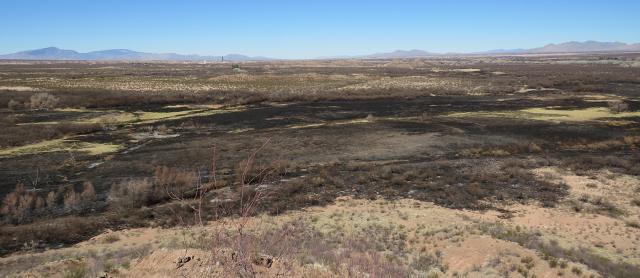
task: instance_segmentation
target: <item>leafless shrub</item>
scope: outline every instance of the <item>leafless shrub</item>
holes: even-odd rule
[[[138,208],[149,204],[152,198],[155,194],[153,184],[147,179],[134,179],[112,185],[112,186],[108,195],[108,200],[111,206],[116,208],[125,210],[133,208]]]
[[[291,245],[283,242],[292,237],[293,229],[285,227],[276,233],[263,234],[258,237],[247,228],[260,203],[269,196],[269,186],[273,186],[271,178],[276,172],[277,167],[256,166],[256,155],[270,142],[267,141],[238,166],[236,172],[238,184],[235,186],[237,195],[234,201],[235,205],[227,207],[221,206],[209,206],[210,202],[205,200],[210,189],[219,187],[216,167],[215,148],[210,170],[204,173],[198,172],[197,177],[191,176],[186,180],[192,181],[195,177],[193,188],[180,186],[172,188],[166,187],[169,184],[180,184],[181,177],[164,168],[156,169],[156,183],[165,185],[165,190],[170,199],[185,204],[193,213],[194,223],[204,226],[204,214],[219,216],[226,215],[236,216],[229,221],[218,219],[213,228],[215,232],[212,237],[200,242],[207,247],[215,245],[213,252],[223,263],[226,273],[231,273],[241,276],[255,276],[257,263],[269,260],[268,268],[275,258],[281,264],[286,262],[278,259],[292,253]],[[175,208],[170,208],[185,228],[190,229],[188,223]],[[279,274],[284,276],[291,267],[279,268],[286,273]]]
[[[595,211],[599,213],[605,214],[610,216],[615,217],[626,214],[626,212],[622,209],[617,206],[610,200],[606,198],[602,197],[597,197],[590,200],[591,204],[595,206]]]
[[[254,153],[250,158],[240,161],[236,166],[235,172],[237,173],[236,178],[236,184],[253,184],[266,181],[266,179],[286,173],[289,165],[285,161],[277,160],[267,162],[257,161]]]
[[[424,254],[419,256],[412,261],[411,266],[414,269],[420,270],[425,272],[430,270],[434,268],[442,268],[442,260],[441,255],[439,252],[440,256],[428,254]]]
[[[69,189],[64,196],[63,202],[65,210],[72,212],[80,212],[87,211],[93,208],[97,199],[96,193],[92,183],[87,181],[83,185],[83,189],[81,192],[77,192],[74,188]],[[52,200],[55,196],[51,196]],[[49,196],[46,197],[49,199]]]
[[[629,106],[627,103],[621,100],[612,100],[614,101],[610,101],[607,103],[610,110],[614,113],[621,113],[627,111]]]
[[[48,93],[36,93],[30,97],[29,107],[32,109],[52,109],[56,108],[60,100],[59,98],[55,96]]]
[[[8,109],[13,110],[18,110],[22,108],[23,108],[23,104],[20,102],[13,99],[11,99],[8,103]]]
[[[48,209],[53,209],[57,207],[62,201],[63,200],[64,188],[61,187],[57,189],[57,190],[49,192],[46,197],[45,202]]]
[[[292,273],[293,264],[304,264],[318,262],[329,266],[330,270],[339,275],[358,275],[364,273],[377,277],[406,277],[410,272],[407,266],[403,266],[376,252],[371,253],[370,248],[381,238],[344,238],[339,246],[335,246],[336,239],[327,237],[300,219],[273,226],[264,226],[262,222],[253,217],[264,202],[280,196],[289,196],[303,189],[304,183],[291,182],[280,184],[278,180],[279,174],[278,167],[263,167],[272,163],[256,165],[256,154],[263,149],[264,145],[253,153],[237,168],[236,175],[237,184],[233,186],[237,195],[230,206],[211,205],[206,201],[210,188],[219,188],[216,184],[219,180],[215,173],[215,153],[210,172],[199,173],[195,188],[196,194],[185,194],[174,192],[168,196],[179,203],[188,205],[181,207],[192,211],[194,222],[180,221],[185,229],[197,229],[187,223],[204,224],[203,215],[232,216],[231,218],[219,218],[207,226],[207,231],[213,231],[209,235],[198,239],[192,247],[212,250],[215,259],[221,263],[225,273],[245,277],[254,277],[266,266],[263,262],[268,261],[267,268],[273,263],[278,276],[296,276]],[[432,261],[416,260],[416,266],[427,268],[441,268],[438,263],[440,257],[434,257]],[[183,218],[177,207],[172,207],[177,218]],[[312,184],[319,187],[326,182],[324,178]]]
[[[56,206],[58,201],[61,200],[60,195],[66,191],[63,187],[59,188],[56,193],[46,194],[48,193],[38,189],[38,176],[36,175],[35,179],[31,181],[33,188],[27,189],[23,183],[19,182],[13,191],[5,196],[0,207],[0,214],[4,216],[4,221],[16,224],[25,223],[33,220],[38,217],[46,215],[51,215]]]
[[[93,185],[90,181],[88,181],[83,184],[83,190],[80,195],[82,201],[86,202],[90,202],[94,201],[98,198],[97,197],[95,189]]]
[[[578,198],[578,201],[574,200],[567,200],[568,205],[573,208],[574,211],[578,212],[583,211],[607,215],[614,217],[617,217],[626,214],[624,210],[615,205],[613,202],[606,198],[601,196],[593,196],[586,194],[584,194]]]
[[[138,208],[151,205],[171,199],[186,199],[192,197],[198,189],[199,183],[197,174],[191,171],[182,170],[182,169],[163,166],[157,166],[155,172],[153,179],[134,179],[128,180],[112,185],[108,195],[108,200],[112,208],[122,211],[127,211],[132,208]]]
[[[119,241],[120,239],[121,238],[114,234],[109,234],[105,236],[101,239],[102,242],[107,243],[111,243]]]
[[[25,218],[29,216],[30,212],[36,207],[36,203],[37,195],[33,192],[27,192],[23,183],[18,183],[14,191],[5,196],[0,211],[9,221],[16,223],[22,222]]]
[[[158,166],[155,171],[154,182],[155,187],[164,189],[165,193],[173,195],[176,194],[182,194],[186,191],[193,188],[197,181],[197,174],[191,171],[187,171],[177,168],[168,167],[164,166]],[[158,194],[162,194],[162,192],[157,192]]]
[[[82,202],[80,193],[77,192],[73,189],[67,192],[64,198],[64,207],[69,210],[75,210],[80,208],[81,202]]]
[[[640,222],[639,222],[635,220],[628,220],[624,222],[626,223],[625,224],[630,227],[638,229],[640,229]]]
[[[66,267],[66,268],[63,273],[63,274],[65,278],[79,278],[86,277],[88,271],[86,263],[81,261],[78,261]]]

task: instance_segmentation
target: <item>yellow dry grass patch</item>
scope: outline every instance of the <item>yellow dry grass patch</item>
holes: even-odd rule
[[[310,128],[326,126],[328,124],[326,123],[314,123],[312,124],[307,124],[291,125],[287,128],[294,129]]]
[[[17,147],[2,149],[0,152],[0,157],[15,156],[43,153],[58,152],[66,152],[70,151],[79,152],[85,152],[91,155],[97,155],[116,152],[122,148],[122,146],[114,144],[96,143],[84,142],[75,140],[63,139],[55,139]]]
[[[132,113],[116,111],[106,114],[94,117],[79,119],[73,123],[85,123],[99,124],[97,123],[104,124],[109,124],[124,123],[134,121],[136,118],[134,114]]]
[[[118,111],[107,114],[91,118],[78,120],[77,123],[97,123],[118,124],[135,123],[133,122],[142,123],[148,123],[164,119],[180,117],[188,114],[198,112],[198,111],[159,112],[144,112],[146,111],[130,112]]]
[[[15,91],[22,92],[39,91],[43,89],[33,87],[23,86],[0,86],[0,90]]]
[[[640,112],[634,112],[612,113],[609,109],[600,107],[590,108],[570,110],[551,108],[531,108],[514,111],[479,112],[466,112],[449,114],[450,117],[493,117],[514,118],[535,120],[557,122],[573,122],[596,121],[608,118],[617,118],[640,117]]]
[[[453,72],[470,73],[479,72],[483,71],[481,69],[473,68],[469,68],[451,69],[445,69],[435,68],[431,70],[433,71],[432,72],[440,73],[438,72]]]
[[[196,104],[198,105],[190,104],[179,104],[177,105],[168,105],[164,107],[167,108],[178,108],[197,109],[219,109],[223,108],[223,105],[219,104]]]
[[[583,96],[583,100],[587,102],[595,102],[614,101],[621,100],[621,97],[611,94],[589,94]]]
[[[54,109],[54,111],[59,112],[97,112],[96,110],[92,110],[84,108],[70,108],[66,107],[68,108],[62,108]]]
[[[228,132],[228,133],[233,134],[243,133],[246,132],[251,131],[256,129],[252,128],[239,128],[241,129],[236,129],[229,131]]]
[[[332,121],[315,123],[297,124],[289,125],[285,128],[291,129],[295,129],[314,128],[328,126],[355,125],[362,124],[368,124],[372,123],[376,121],[404,121],[419,122],[423,122],[420,117],[375,117],[373,118],[365,118],[346,120]],[[267,120],[283,119],[281,118],[275,117]]]
[[[74,123],[88,123],[111,124],[147,124],[169,119],[180,119],[192,117],[207,116],[218,114],[242,111],[247,108],[243,106],[226,109],[200,109],[180,111],[170,112],[155,112],[139,111],[133,112],[117,111],[113,111],[107,114],[95,117],[74,121]]]
[[[553,121],[589,121],[604,118],[622,118],[640,116],[640,112],[626,112],[614,114],[608,108],[591,108],[575,110],[564,110],[541,108],[533,108],[522,110],[522,112],[529,113],[533,115],[535,119]]]
[[[16,126],[22,126],[39,125],[54,125],[61,124],[61,122],[57,121],[44,121],[42,122],[35,122],[21,123],[17,123]]]
[[[352,199],[347,197],[338,199],[334,204],[323,207],[312,207],[299,211],[285,213],[277,216],[262,215],[249,219],[245,232],[274,229],[283,223],[300,220],[326,235],[335,235],[336,241],[347,234],[346,238],[373,238],[380,241],[382,249],[372,245],[371,252],[378,252],[404,260],[420,255],[441,254],[442,262],[449,270],[445,273],[436,272],[442,277],[450,277],[454,272],[464,277],[495,277],[513,267],[523,268],[525,259],[531,259],[532,265],[527,271],[540,277],[553,277],[560,271],[567,277],[578,277],[569,270],[574,266],[579,266],[587,277],[591,272],[587,266],[572,263],[565,269],[551,268],[536,251],[511,242],[478,233],[474,227],[483,223],[503,223],[510,226],[511,219],[499,219],[496,212],[490,211],[484,212],[449,209],[430,203],[407,199],[393,201]],[[203,274],[207,277],[224,277],[223,269],[212,260],[213,249],[207,245],[203,249],[193,248],[181,248],[181,244],[197,246],[198,235],[220,229],[234,229],[237,219],[228,219],[226,224],[212,222],[201,228],[195,227],[186,230],[175,228],[170,229],[146,228],[108,232],[76,245],[34,254],[20,254],[7,258],[0,258],[0,262],[10,265],[28,257],[43,263],[73,257],[90,257],[90,254],[115,253],[128,254],[137,248],[148,246],[149,254],[133,259],[127,268],[118,267],[118,277],[174,277],[178,276],[203,277],[196,274]],[[312,264],[294,264],[291,277],[344,277],[345,273],[331,271],[319,261]],[[186,255],[195,255],[198,259],[179,269],[175,269],[175,259]],[[397,238],[405,238],[406,245],[401,252],[407,256],[399,256],[386,248],[394,248]],[[58,272],[33,269],[22,273],[38,276],[46,273],[54,276]],[[272,269],[264,269],[262,275],[269,277],[280,265],[277,260]],[[523,219],[516,218],[521,226],[528,222]],[[119,240],[107,240],[110,236]],[[523,210],[522,214],[527,214],[529,210]]]
[[[373,121],[366,119],[356,119],[352,120],[341,121],[329,122],[319,123],[305,124],[301,124],[291,125],[286,128],[293,129],[312,128],[326,126],[337,126],[341,125],[358,124],[363,124],[370,123]]]
[[[200,112],[204,112],[204,110],[196,110],[194,111],[189,111],[167,112],[136,112],[135,114],[139,123],[147,123],[154,122],[158,120],[167,119],[177,119],[187,115]]]
[[[625,220],[640,219],[640,208],[631,204],[635,189],[640,187],[640,179],[634,176],[622,174],[615,174],[606,170],[595,172],[588,176],[582,176],[554,167],[542,167],[531,171],[538,177],[569,185],[569,194],[561,206],[554,208],[542,208],[531,205],[514,205],[508,209],[514,212],[514,217],[509,220],[513,223],[525,227],[533,227],[538,229],[549,237],[557,240],[560,245],[568,248],[579,246],[605,257],[615,261],[622,261],[637,265],[640,264],[640,251],[636,247],[640,242],[640,230],[626,225]],[[617,208],[622,210],[627,214],[617,217],[594,213],[587,209],[577,212],[571,204],[580,204],[588,208],[588,200],[596,200],[598,199],[605,200]]]

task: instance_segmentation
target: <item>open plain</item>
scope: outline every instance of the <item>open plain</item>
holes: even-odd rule
[[[0,61],[0,197],[3,201],[0,231],[0,276],[17,277],[208,277],[235,274],[241,276],[378,277],[638,277],[640,270],[640,54],[586,54],[582,55],[546,55],[442,57],[415,59],[274,61],[237,63]]]

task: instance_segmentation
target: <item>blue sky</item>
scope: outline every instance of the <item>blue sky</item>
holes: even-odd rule
[[[605,41],[640,42],[640,1],[539,0],[413,1],[367,1],[301,0],[297,1],[257,0],[198,1],[130,0],[49,0],[0,0],[0,53],[8,53],[51,46],[84,51],[118,48],[125,48],[139,51],[213,55],[236,53],[284,58],[309,58],[321,56],[365,54],[403,49],[420,49],[437,52],[470,52],[501,48],[529,48],[557,42],[593,40]]]

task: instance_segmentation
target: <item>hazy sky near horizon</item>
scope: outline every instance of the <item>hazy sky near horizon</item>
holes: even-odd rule
[[[605,41],[640,42],[640,1],[548,0],[424,1],[352,1],[326,0],[320,1],[250,0],[206,1],[132,0],[57,0],[0,0],[0,54],[52,46],[84,52],[105,49],[122,48],[148,52],[173,52],[185,54],[217,55],[235,53],[283,58],[310,58],[324,56],[366,54],[404,49],[419,49],[436,52],[471,52],[502,48],[530,48],[552,43],[592,40]]]

